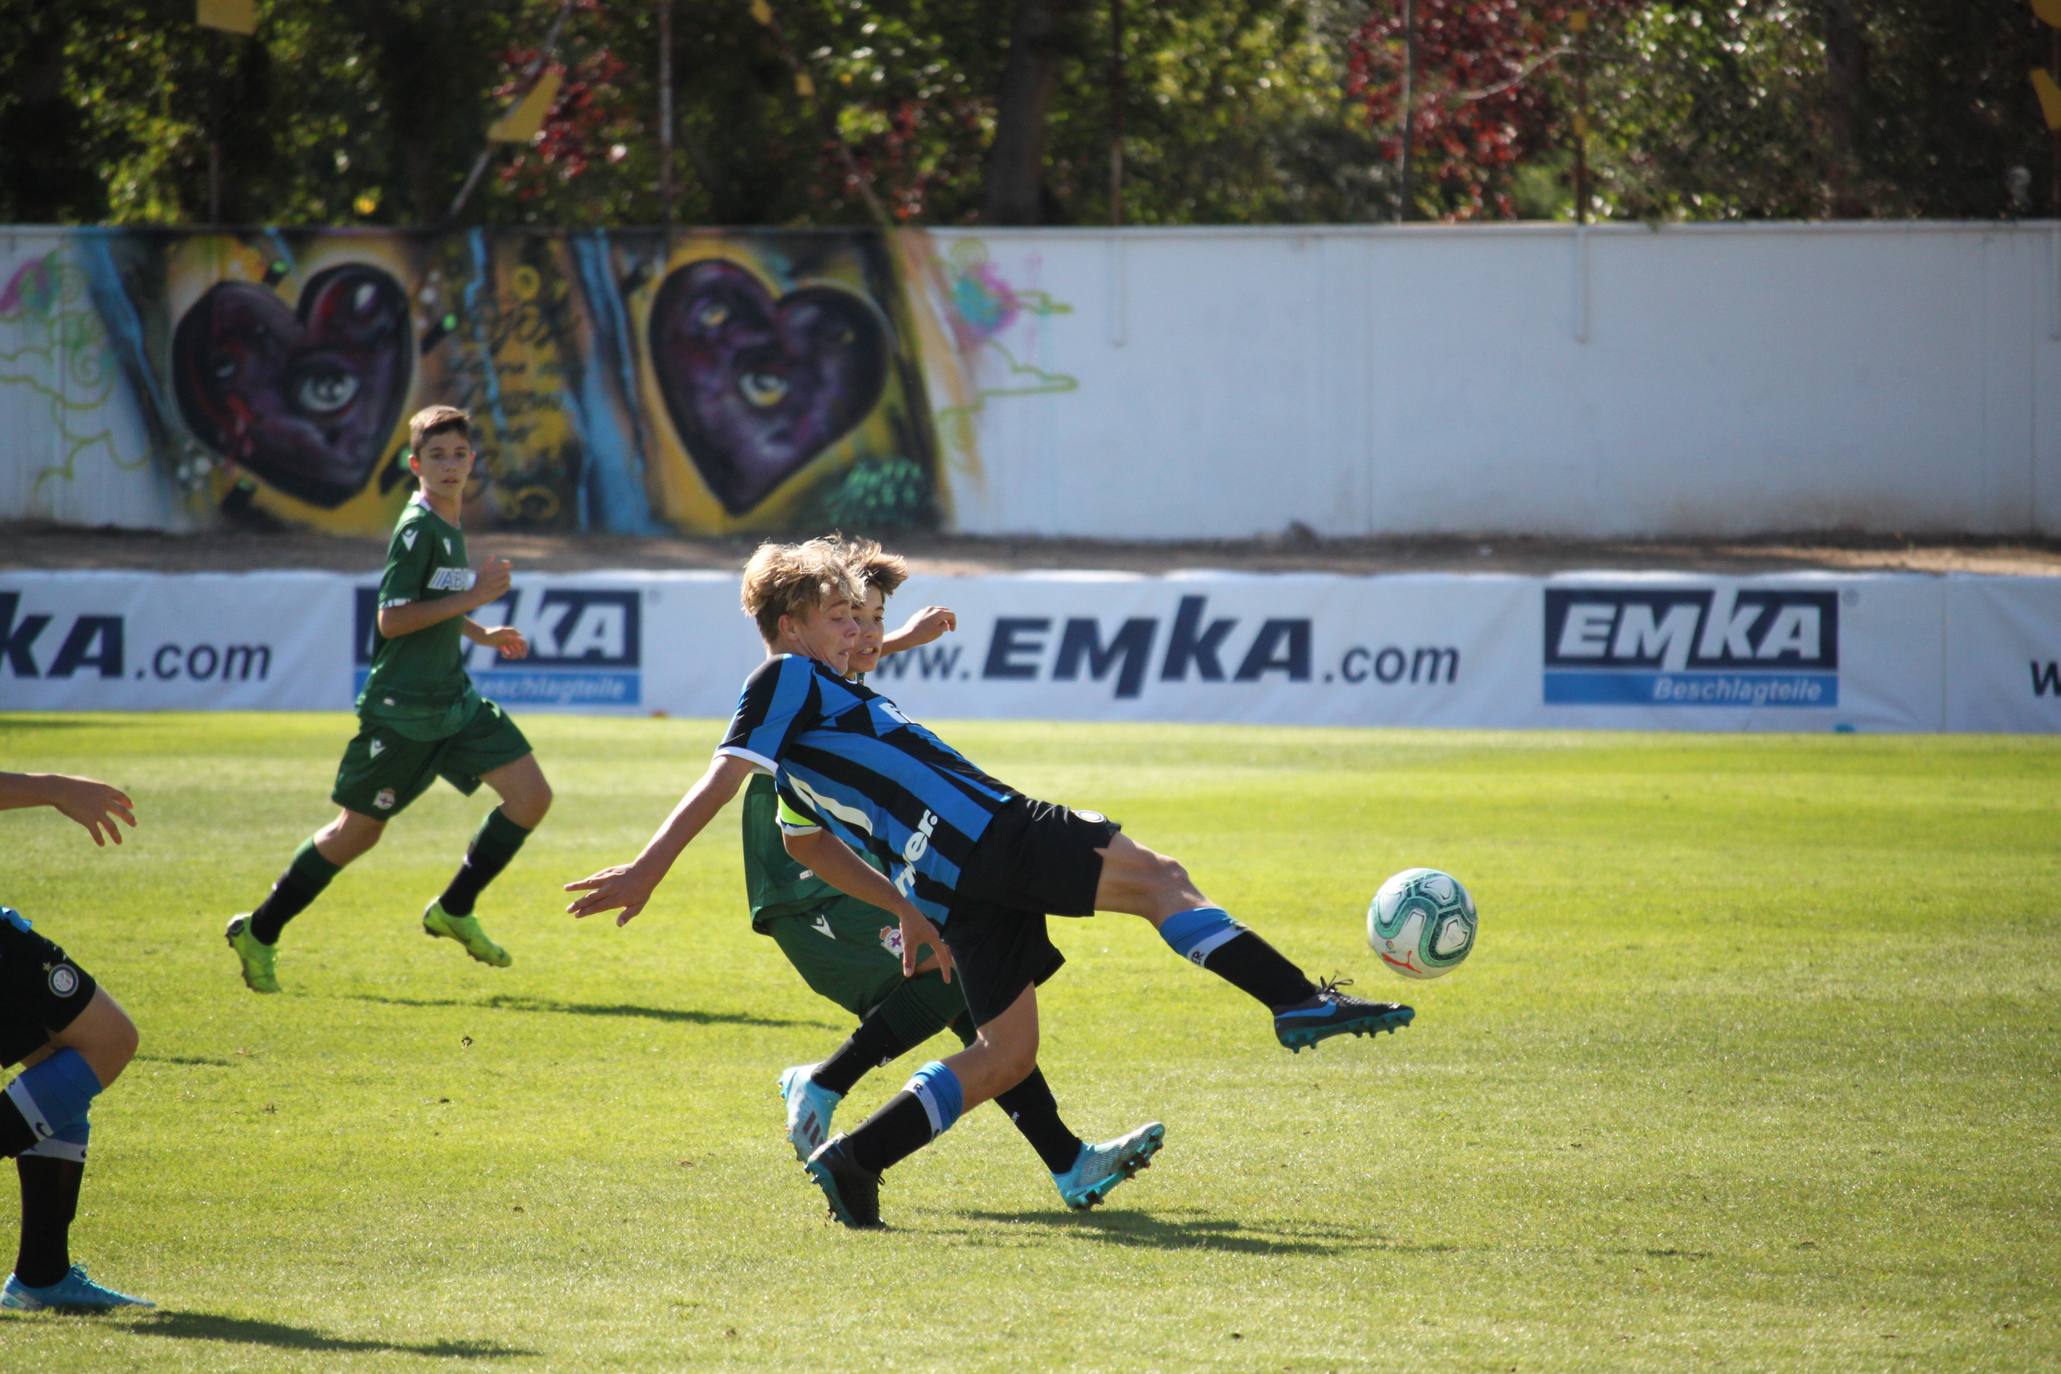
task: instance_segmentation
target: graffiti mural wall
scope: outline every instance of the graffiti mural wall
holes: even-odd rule
[[[467,517],[487,528],[708,533],[828,525],[888,529],[949,523],[949,467],[977,468],[977,448],[964,407],[983,404],[977,358],[1022,308],[990,271],[978,300],[921,236],[852,232],[457,234],[256,231],[233,234],[48,229],[0,235],[0,422],[18,442],[14,459],[0,466],[0,515],[201,530],[226,523],[307,526],[343,533],[384,532],[412,488],[406,464],[407,416],[428,403],[451,402],[472,411],[480,461]],[[931,297],[957,291],[972,313]]]

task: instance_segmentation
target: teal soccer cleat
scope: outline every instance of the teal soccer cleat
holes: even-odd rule
[[[829,1138],[829,1126],[835,1109],[843,1096],[816,1085],[811,1077],[815,1065],[800,1065],[784,1070],[778,1081],[779,1092],[786,1105],[786,1133],[798,1159],[806,1163],[810,1157]]]
[[[833,1217],[848,1228],[871,1229],[882,1226],[879,1213],[879,1176],[863,1168],[851,1157],[845,1136],[839,1135],[832,1138],[810,1156],[804,1165],[812,1180],[824,1193]]]
[[[1342,1034],[1367,1035],[1384,1031],[1392,1032],[1413,1022],[1414,1010],[1406,1005],[1370,1001],[1347,995],[1337,989],[1350,984],[1349,980],[1322,980],[1310,1005],[1288,1009],[1275,1014],[1275,1028],[1280,1044],[1297,1053],[1323,1039]]]
[[[1079,1211],[1089,1210],[1100,1202],[1119,1184],[1149,1166],[1151,1158],[1162,1147],[1165,1131],[1163,1124],[1153,1122],[1108,1142],[1083,1145],[1079,1157],[1068,1171],[1051,1175],[1067,1207]]]
[[[155,1304],[147,1300],[127,1295],[92,1281],[82,1266],[74,1264],[57,1283],[41,1287],[30,1287],[11,1273],[0,1291],[0,1308],[28,1312],[46,1310],[83,1312],[102,1311],[126,1307],[153,1308]]]

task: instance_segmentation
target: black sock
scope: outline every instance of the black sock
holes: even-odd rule
[[[76,1213],[84,1166],[82,1162],[39,1155],[17,1157],[21,1197],[21,1230],[14,1273],[21,1282],[32,1287],[46,1287],[63,1278],[69,1268],[68,1231]]]
[[[878,1174],[916,1152],[933,1138],[930,1118],[921,1100],[907,1089],[899,1092],[848,1136],[848,1144],[852,1157],[861,1167]]]
[[[323,858],[311,837],[299,847],[289,867],[276,882],[271,892],[252,914],[250,928],[254,937],[264,944],[276,944],[284,925],[311,904],[341,869]]]
[[[38,1143],[39,1137],[22,1112],[4,1092],[0,1092],[0,1157],[14,1157]]]
[[[1316,995],[1316,989],[1303,972],[1254,932],[1246,930],[1206,955],[1203,967],[1276,1011],[1306,1002]]]
[[[1040,1070],[1034,1067],[1029,1076],[1016,1086],[999,1094],[992,1100],[1008,1114],[1019,1131],[1037,1152],[1050,1172],[1057,1174],[1071,1169],[1079,1156],[1083,1141],[1065,1125],[1060,1116],[1054,1096]]]
[[[811,1073],[811,1080],[818,1086],[843,1096],[866,1072],[887,1063],[932,1037],[947,1024],[912,984],[914,980],[906,980],[864,1018],[849,1039]]]
[[[476,832],[463,861],[439,900],[446,914],[462,917],[472,915],[479,894],[505,868],[522,846],[530,831],[508,818],[502,808],[497,807],[489,813]]]

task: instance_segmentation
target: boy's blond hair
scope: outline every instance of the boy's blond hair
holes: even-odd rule
[[[419,455],[423,445],[433,434],[454,431],[469,440],[470,418],[468,411],[446,404],[439,404],[424,408],[411,417],[409,424],[411,454]]]
[[[853,604],[863,601],[863,592],[843,559],[839,545],[821,538],[798,544],[763,543],[746,563],[741,584],[741,603],[745,613],[753,618],[764,641],[770,646],[776,642],[782,615],[799,616],[840,599]]]
[[[908,564],[903,556],[886,552],[878,542],[870,539],[842,539],[841,544],[844,562],[852,577],[862,590],[878,589],[884,601],[891,596],[908,580]]]

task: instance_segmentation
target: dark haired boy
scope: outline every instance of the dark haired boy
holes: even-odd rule
[[[344,751],[330,799],[341,809],[337,817],[303,843],[262,904],[229,920],[225,934],[248,987],[259,993],[277,993],[276,946],[283,926],[312,902],[340,870],[376,845],[386,826],[441,776],[468,797],[485,783],[502,801],[481,823],[454,878],[421,915],[424,934],[457,941],[473,959],[494,967],[509,967],[513,958],[483,932],[473,909],[482,890],[510,862],[548,810],[553,794],[522,732],[498,705],[480,697],[463,668],[464,641],[491,647],[504,658],[521,659],[529,648],[514,627],[482,628],[469,613],[502,597],[510,584],[510,563],[494,557],[470,569],[461,524],[464,493],[474,465],[466,411],[439,404],[411,417],[409,464],[420,485],[396,522],[378,592],[375,651],[369,677],[356,702],[360,728]]]

